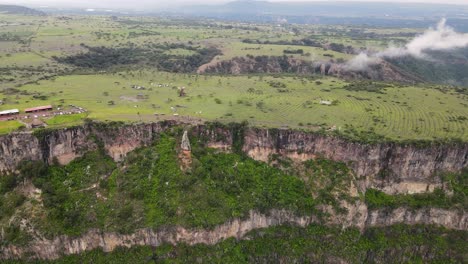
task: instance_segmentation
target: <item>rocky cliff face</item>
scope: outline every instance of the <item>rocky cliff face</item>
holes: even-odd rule
[[[161,123],[130,125],[120,125],[116,124],[112,125],[97,124],[52,131],[47,131],[35,134],[29,133],[16,133],[0,137],[0,172],[7,173],[15,171],[20,162],[24,160],[42,160],[49,163],[56,159],[61,164],[66,164],[88,151],[96,150],[101,145],[114,160],[119,161],[129,152],[139,147],[150,144],[160,133],[174,127],[175,122],[163,122]]]
[[[378,188],[388,193],[411,193],[429,191],[442,184],[436,173],[449,171],[458,172],[468,165],[468,144],[448,145],[433,144],[421,147],[391,143],[374,144],[372,145],[352,142],[336,137],[291,130],[275,130],[248,128],[244,130],[212,125],[201,125],[190,128],[189,138],[195,136],[208,146],[224,151],[241,150],[254,159],[267,162],[273,153],[298,162],[320,157],[347,163],[357,177],[356,182],[363,192],[366,188]],[[163,243],[214,244],[228,237],[242,238],[248,231],[287,223],[305,226],[311,223],[318,223],[363,229],[376,226],[387,226],[400,223],[409,224],[429,224],[440,225],[451,229],[468,230],[468,214],[463,210],[447,210],[430,208],[418,209],[399,208],[395,209],[369,210],[365,204],[357,202],[353,204],[345,204],[348,213],[337,214],[332,210],[323,209],[331,214],[327,219],[320,219],[312,215],[300,217],[285,211],[273,211],[266,215],[253,211],[247,219],[235,219],[211,230],[189,229],[177,227],[156,231],[149,229],[144,229],[128,235],[91,230],[79,237],[60,236],[52,240],[36,238],[26,247],[11,246],[0,248],[0,259],[26,257],[49,259],[59,258],[61,254],[73,254],[99,248],[109,252],[119,246],[128,247],[136,245],[147,245],[156,246]],[[7,173],[14,172],[22,160],[42,160],[48,162],[58,161],[65,164],[91,150],[102,148],[116,161],[120,161],[131,151],[139,147],[149,145],[163,132],[180,128],[187,125],[174,122],[129,125],[117,124],[93,124],[80,127],[51,131],[47,131],[34,134],[20,133],[0,137],[0,171]]]
[[[417,147],[413,145],[401,145],[392,143],[372,144],[374,145],[350,142],[340,138],[290,130],[272,130],[251,128],[246,130],[241,141],[243,151],[254,159],[267,162],[271,154],[278,154],[300,162],[320,156],[337,161],[346,162],[358,177],[358,188],[364,190],[371,187],[380,189],[388,193],[416,193],[430,191],[442,185],[437,173],[445,172],[459,172],[468,165],[468,144],[448,145],[435,144],[424,147]],[[55,159],[64,165],[86,152],[102,146],[114,160],[119,161],[129,152],[139,147],[148,145],[163,132],[172,129],[179,124],[175,122],[159,123],[131,125],[91,125],[54,131],[37,135],[21,133],[0,137],[0,172],[6,173],[15,171],[20,162],[24,160],[43,160],[50,163]],[[193,128],[191,133],[204,139],[208,146],[228,151],[232,148],[234,141],[232,131],[227,128],[200,125]]]
[[[274,210],[267,214],[251,211],[247,220],[235,219],[211,230],[195,229],[186,229],[182,227],[178,227],[157,231],[150,229],[143,229],[131,234],[104,233],[98,230],[91,230],[79,237],[60,236],[52,240],[43,239],[35,241],[27,247],[9,246],[0,249],[0,259],[6,259],[23,258],[27,256],[32,259],[57,259],[63,255],[78,254],[98,248],[102,249],[106,252],[112,251],[118,247],[146,246],[158,246],[164,243],[174,244],[183,243],[191,245],[202,243],[212,245],[231,237],[241,239],[249,232],[253,230],[286,224],[292,224],[304,227],[312,223],[319,223],[318,219],[313,216],[298,217],[287,211]],[[467,213],[435,209],[424,209],[413,211],[403,208],[385,211],[374,211],[368,212],[366,206],[361,204],[348,207],[348,214],[341,217],[335,217],[327,224],[358,227],[362,229],[367,227],[384,226],[400,223],[413,224],[432,224],[444,226],[448,228],[464,230],[468,229],[468,217]]]
[[[317,61],[312,63],[290,57],[258,56],[256,57],[237,57],[230,60],[222,61],[209,65],[199,69],[197,73],[235,74],[233,75],[244,74],[267,73],[271,74],[288,73],[300,74],[302,75],[319,74],[329,76],[333,76],[350,80],[355,79],[366,79],[384,81],[393,81],[405,83],[424,82],[424,80],[416,76],[407,73],[401,70],[397,67],[383,60],[376,64],[371,66],[364,70],[355,70],[348,67],[344,63],[326,62]]]
[[[436,174],[440,172],[459,172],[468,165],[468,144],[452,145],[431,145],[422,148],[411,145],[400,145],[392,143],[387,143],[371,145],[358,143],[348,142],[344,139],[303,132],[283,130],[268,131],[270,130],[250,129],[246,132],[243,150],[252,158],[266,162],[271,154],[279,154],[295,160],[303,161],[320,156],[333,160],[347,163],[358,176],[361,190],[371,187],[381,189],[388,193],[415,193],[429,191],[442,184]]]
[[[38,139],[30,134],[11,134],[9,135],[0,137],[0,172],[11,172],[15,171],[20,162],[24,160],[41,160],[43,154],[41,148],[40,148]]]

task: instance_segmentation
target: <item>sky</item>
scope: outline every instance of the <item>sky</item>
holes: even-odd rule
[[[150,0],[0,0],[0,4],[18,4],[36,7],[40,6],[71,7],[104,8],[135,8],[142,5],[154,7],[164,7],[188,4],[219,4],[229,2],[229,0]],[[361,2],[401,2],[406,3],[410,2],[427,3],[460,4],[468,5],[468,0],[389,0],[357,0]],[[273,2],[299,2],[328,1],[326,0],[269,0]],[[356,0],[339,0],[341,1],[356,2]]]

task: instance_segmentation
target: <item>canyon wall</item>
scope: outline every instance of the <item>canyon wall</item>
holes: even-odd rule
[[[139,147],[151,145],[162,133],[169,131],[179,132],[183,129],[188,129],[193,144],[196,137],[200,142],[222,151],[242,151],[247,155],[259,161],[268,161],[273,154],[299,162],[319,157],[344,162],[355,172],[357,186],[363,191],[367,188],[377,188],[389,193],[407,193],[426,192],[442,185],[441,181],[437,174],[444,172],[459,172],[468,165],[468,143],[452,144],[427,144],[423,146],[394,143],[366,144],[347,141],[341,138],[314,133],[290,130],[247,128],[240,126],[227,126],[211,124],[193,126],[172,121],[146,124],[93,123],[78,127],[56,130],[41,130],[34,133],[15,133],[0,137],[0,172],[5,173],[14,173],[23,160],[41,160],[48,163],[56,162],[66,164],[90,150],[103,149],[116,161],[120,161],[131,151]],[[163,230],[141,229],[132,234],[105,233],[99,230],[91,230],[78,237],[61,236],[50,240],[39,237],[33,239],[27,247],[11,245],[0,248],[0,259],[31,257],[41,259],[56,259],[62,255],[75,254],[98,248],[111,251],[120,246],[127,247],[138,245],[158,246],[163,243],[215,244],[226,238],[233,237],[240,239],[252,230],[285,224],[304,226],[314,223],[358,228],[363,230],[369,227],[383,227],[401,223],[412,225],[418,224],[437,225],[456,230],[468,230],[468,213],[464,210],[449,210],[432,208],[414,209],[405,208],[369,210],[366,204],[358,201],[354,204],[346,204],[347,212],[343,214],[337,214],[330,210],[330,217],[324,220],[311,215],[307,216],[297,216],[290,212],[274,210],[267,214],[252,211],[246,219],[234,219],[224,224],[209,230],[174,227]]]
[[[51,163],[56,160],[61,164],[66,164],[78,157],[89,151],[96,150],[101,145],[106,151],[115,161],[119,161],[126,156],[127,153],[139,147],[151,144],[158,135],[165,131],[175,127],[176,122],[162,122],[158,123],[131,125],[126,125],[117,123],[109,124],[95,124],[50,131],[40,131],[36,133],[15,133],[0,137],[0,172],[6,173],[10,173],[15,171],[20,163],[25,160],[43,160],[44,162]]]
[[[249,129],[246,133],[243,151],[252,158],[266,162],[271,154],[276,154],[296,160],[303,161],[320,156],[332,160],[344,162],[353,170],[358,177],[361,191],[369,187],[381,189],[388,193],[417,193],[431,191],[436,187],[441,187],[440,178],[435,175],[441,172],[459,172],[468,165],[468,144],[449,145],[435,144],[430,144],[424,147],[420,147],[413,145],[403,145],[395,143],[369,144],[350,142],[340,138],[298,131],[284,130]]]
[[[147,246],[158,246],[165,243],[172,244],[185,243],[190,245],[199,244],[213,245],[225,239],[230,238],[242,239],[249,232],[253,230],[286,224],[292,224],[304,227],[312,223],[321,223],[315,216],[296,216],[290,212],[282,210],[274,210],[267,214],[251,211],[247,219],[235,219],[211,230],[199,229],[188,229],[181,227],[177,227],[156,231],[149,229],[141,229],[132,234],[105,233],[98,230],[91,230],[79,237],[61,236],[51,240],[43,239],[34,240],[28,247],[10,246],[0,248],[0,259],[8,259],[23,258],[27,256],[31,259],[57,259],[64,255],[77,254],[99,248],[106,252],[112,251],[118,247]],[[468,230],[468,213],[437,209],[430,209],[410,210],[403,208],[388,210],[367,211],[367,207],[363,204],[357,204],[348,209],[348,214],[337,218],[333,216],[333,220],[327,224],[357,227],[363,229],[368,227],[383,226],[400,223],[413,224],[441,225],[451,229]]]
[[[333,76],[350,80],[358,79],[369,80],[392,81],[403,83],[425,82],[420,77],[410,74],[400,69],[394,65],[383,60],[379,61],[379,64],[369,66],[366,70],[354,70],[341,63],[321,61],[309,62],[291,57],[263,56],[259,56],[251,57],[236,57],[232,59],[221,61],[214,61],[199,68],[197,72],[200,74],[206,73],[211,74],[226,74],[230,75],[251,74],[266,73],[270,74],[287,73],[292,73],[302,75],[318,74],[328,76]]]
[[[356,174],[358,187],[362,192],[367,188],[378,188],[390,194],[399,193],[417,193],[426,192],[442,186],[438,173],[451,172],[459,172],[468,166],[468,143],[452,144],[428,144],[423,147],[410,144],[405,145],[396,143],[366,144],[347,141],[341,138],[306,132],[290,130],[248,128],[235,138],[234,130],[223,126],[202,125],[190,127],[191,135],[202,138],[208,146],[227,151],[233,148],[233,144],[240,142],[242,151],[254,159],[267,162],[271,154],[278,154],[296,161],[304,161],[318,156],[337,161],[345,162]],[[128,125],[120,124],[102,124],[98,123],[84,126],[33,134],[29,133],[15,133],[0,137],[0,172],[7,173],[14,172],[22,160],[42,160],[49,163],[55,160],[64,165],[88,151],[96,149],[101,146],[115,161],[121,161],[127,153],[139,147],[150,145],[161,133],[172,129],[189,128],[189,125],[170,121],[157,123]]]

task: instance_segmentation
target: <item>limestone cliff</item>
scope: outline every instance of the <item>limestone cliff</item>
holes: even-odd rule
[[[288,211],[274,210],[267,214],[251,211],[247,219],[235,219],[211,230],[197,229],[188,229],[181,227],[175,227],[157,231],[150,229],[141,229],[132,234],[104,233],[98,230],[91,230],[79,237],[60,236],[52,240],[43,239],[34,241],[28,247],[10,246],[0,248],[0,259],[6,259],[23,258],[27,256],[31,259],[56,259],[64,255],[77,254],[99,248],[108,253],[118,247],[130,247],[139,245],[158,246],[164,243],[174,244],[183,243],[191,245],[202,243],[212,245],[231,237],[241,239],[249,232],[256,229],[265,228],[285,224],[292,224],[304,227],[310,224],[319,222],[315,216],[296,216]],[[448,228],[464,230],[468,229],[468,215],[463,212],[450,211],[439,209],[424,209],[413,211],[403,208],[387,211],[375,211],[367,212],[367,206],[360,204],[349,208],[347,215],[334,219],[328,224],[358,227],[362,229],[367,227],[378,226],[383,226],[400,223],[413,224],[432,224],[444,226]]]
[[[366,79],[384,81],[394,81],[404,83],[425,82],[420,77],[410,74],[400,69],[394,65],[382,60],[378,64],[372,65],[364,70],[357,70],[351,69],[343,63],[338,63],[331,61],[320,61],[310,62],[290,57],[261,56],[251,57],[236,57],[232,59],[212,63],[203,67],[199,68],[198,73],[204,73],[229,74],[231,75],[265,73],[271,74],[286,73],[291,73],[303,75],[318,74],[326,76],[333,76],[349,80],[360,79]]]
[[[139,147],[150,144],[160,133],[174,126],[175,122],[160,122],[162,123],[132,125],[114,124],[96,124],[51,131],[41,131],[35,134],[31,133],[16,133],[0,137],[0,172],[6,173],[15,171],[20,162],[24,160],[42,160],[50,164],[55,158],[61,164],[66,164],[88,151],[97,149],[101,145],[106,151],[115,161],[119,161],[129,152]]]
[[[242,151],[247,155],[259,161],[268,161],[275,154],[298,162],[321,157],[346,163],[358,178],[354,181],[363,192],[367,188],[377,188],[389,193],[408,193],[427,192],[442,184],[437,174],[444,172],[459,172],[468,165],[468,144],[428,144],[423,147],[410,144],[390,143],[368,144],[348,141],[343,138],[302,131],[252,128],[207,124],[192,127],[183,137],[186,142],[180,145],[188,149],[188,139],[193,140],[197,139],[208,147],[216,148],[222,151]],[[27,247],[11,245],[0,248],[0,259],[27,257],[45,259],[56,259],[62,254],[73,254],[99,248],[109,252],[119,246],[128,247],[139,245],[157,246],[163,243],[214,244],[228,237],[243,238],[245,234],[251,230],[284,224],[293,224],[304,226],[314,223],[347,227],[356,227],[363,230],[369,227],[387,226],[397,224],[432,224],[458,230],[468,230],[468,214],[464,209],[452,210],[429,208],[413,209],[405,208],[370,210],[363,202],[343,202],[346,209],[345,213],[339,214],[326,206],[322,209],[330,215],[324,219],[314,215],[298,216],[289,211],[274,210],[266,215],[252,210],[248,218],[242,219],[234,219],[224,224],[209,230],[183,228],[177,226],[159,230],[143,229],[130,234],[105,233],[99,230],[91,230],[78,237],[59,236],[51,240],[36,236]],[[16,133],[0,137],[0,171],[7,173],[14,172],[22,160],[42,160],[49,163],[56,160],[63,165],[91,150],[103,149],[116,161],[120,161],[131,151],[139,147],[149,145],[163,133],[169,131],[180,132],[180,128],[188,126],[175,122],[162,122],[149,124],[110,124],[92,123],[84,126],[58,130],[44,130],[33,133]]]
[[[250,129],[246,132],[243,150],[251,157],[258,160],[267,161],[270,154],[279,154],[295,160],[303,161],[314,158],[319,155],[332,160],[346,162],[360,179],[360,189],[363,190],[370,187],[381,189],[388,193],[418,193],[432,190],[436,187],[441,185],[440,179],[435,175],[440,172],[459,172],[468,165],[468,144],[452,145],[435,144],[424,147],[419,147],[412,145],[403,145],[395,143],[367,144],[349,142],[341,138],[288,130],[274,130]]]
[[[15,171],[20,162],[24,160],[41,160],[43,156],[42,149],[40,148],[38,139],[30,134],[16,133],[5,136],[0,137],[0,172],[11,172]]]
[[[394,143],[366,144],[346,141],[342,138],[292,130],[275,130],[248,128],[236,141],[232,130],[226,127],[217,127],[206,125],[192,127],[191,133],[203,139],[207,146],[228,151],[239,141],[243,152],[254,159],[267,162],[271,154],[278,154],[299,161],[312,159],[318,156],[347,163],[358,177],[358,187],[362,192],[367,188],[378,188],[390,194],[399,193],[417,193],[429,191],[441,186],[441,180],[436,174],[446,172],[459,172],[468,165],[468,143],[454,145],[430,144],[424,147]],[[123,125],[109,125],[97,124],[33,134],[27,133],[16,133],[0,137],[0,172],[6,173],[14,172],[22,160],[43,160],[49,163],[57,159],[62,164],[66,164],[87,151],[102,147],[114,160],[119,161],[129,152],[139,147],[151,144],[162,132],[170,130],[181,124],[174,122],[160,122],[162,123]]]

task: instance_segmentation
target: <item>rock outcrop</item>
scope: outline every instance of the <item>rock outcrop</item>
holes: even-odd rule
[[[401,193],[417,193],[430,191],[443,185],[437,174],[447,172],[459,172],[468,166],[468,143],[456,144],[429,144],[423,147],[410,144],[406,145],[395,143],[365,144],[347,141],[342,138],[292,130],[274,130],[250,128],[245,130],[240,139],[242,151],[254,159],[266,162],[273,153],[299,161],[313,159],[319,156],[336,161],[344,162],[356,173],[358,187],[362,192],[367,188],[378,188],[390,194]],[[123,125],[110,125],[96,124],[41,133],[35,135],[26,133],[16,133],[0,137],[0,172],[7,173],[14,172],[22,160],[43,160],[50,163],[57,159],[61,164],[65,164],[89,151],[102,147],[115,161],[121,161],[127,153],[139,147],[149,145],[162,133],[181,124],[174,122],[160,122],[162,123]],[[207,146],[227,151],[231,150],[235,143],[233,131],[228,128],[201,125],[191,128],[191,134],[203,139]]]
[[[42,148],[41,150],[38,139],[30,134],[16,133],[0,137],[0,172],[6,173],[15,171],[20,163],[24,160],[41,160],[43,156]]]
[[[0,172],[7,173],[14,172],[22,160],[41,160],[50,163],[56,160],[61,164],[66,164],[87,152],[103,147],[109,155],[116,161],[120,161],[125,157],[127,153],[141,146],[148,145],[155,140],[155,138],[163,132],[175,126],[176,122],[163,122],[159,123],[131,125],[115,124],[99,124],[88,125],[57,130],[46,130],[35,134],[31,133],[15,133],[0,137]]]
[[[188,135],[188,131],[184,131],[184,132],[181,143],[181,149],[184,151],[191,151],[191,146]]]
[[[182,137],[179,155],[178,156],[181,170],[186,172],[190,170],[193,162],[191,154],[191,145],[189,139],[188,132],[189,131],[185,130]]]
[[[381,189],[388,193],[416,193],[430,191],[437,187],[441,187],[440,177],[436,177],[437,173],[446,172],[459,172],[468,165],[468,144],[451,145],[431,144],[424,147],[420,147],[413,145],[404,145],[396,143],[366,144],[350,142],[340,138],[320,135],[311,133],[287,130],[279,130],[249,129],[246,133],[243,149],[245,153],[256,160],[267,161],[271,154],[278,154],[296,160],[303,161],[316,158],[318,156],[337,161],[345,162],[359,178],[360,189],[364,190],[369,187]]]
[[[347,141],[343,138],[299,131],[289,130],[246,128],[235,126],[231,127],[210,124],[195,126],[182,136],[181,150],[190,152],[190,144],[187,138],[196,138],[208,146],[224,151],[242,151],[247,155],[259,161],[268,161],[272,153],[298,162],[321,157],[346,163],[355,172],[357,186],[363,191],[367,188],[377,188],[391,194],[425,192],[442,185],[437,173],[448,172],[459,172],[468,165],[468,144],[428,144],[424,146],[394,143],[365,144]],[[406,208],[369,210],[365,203],[357,202],[353,204],[346,204],[346,213],[338,214],[330,210],[330,218],[320,219],[314,215],[297,216],[287,211],[275,210],[267,214],[252,211],[247,219],[234,219],[211,230],[193,229],[174,227],[162,230],[143,229],[131,234],[106,233],[99,230],[91,230],[78,237],[61,236],[53,239],[36,238],[26,247],[10,245],[0,248],[0,259],[29,257],[43,259],[57,259],[63,254],[75,254],[98,248],[111,251],[120,246],[127,247],[138,245],[158,246],[163,243],[214,244],[229,237],[240,239],[251,230],[285,224],[304,226],[314,223],[347,227],[356,227],[363,230],[369,227],[378,227],[399,224],[430,224],[443,226],[450,229],[468,231],[468,215],[465,210],[448,210],[432,208],[412,209]],[[149,145],[163,133],[171,131],[178,132],[182,124],[175,122],[163,122],[148,124],[106,124],[94,123],[79,127],[57,130],[45,130],[34,133],[15,133],[0,137],[0,171],[12,174],[23,160],[42,160],[49,163],[56,161],[65,164],[91,150],[103,149],[116,161],[120,161],[131,151],[139,147]]]
[[[0,248],[0,259],[8,259],[23,258],[27,256],[31,259],[56,259],[64,255],[77,254],[99,248],[106,252],[112,251],[118,247],[146,246],[158,246],[165,243],[173,244],[184,243],[191,245],[198,244],[205,244],[212,245],[231,237],[241,239],[249,232],[253,230],[286,224],[291,224],[304,227],[312,223],[319,223],[318,218],[313,216],[296,216],[290,212],[282,210],[274,210],[267,214],[263,214],[252,210],[246,220],[236,219],[210,230],[198,229],[188,229],[181,227],[177,227],[156,231],[149,229],[141,229],[132,234],[105,233],[98,230],[91,230],[79,237],[60,236],[52,240],[43,239],[32,242],[28,247],[10,246]],[[468,230],[468,217],[467,213],[437,209],[424,209],[413,211],[403,208],[392,210],[367,212],[367,207],[361,203],[348,209],[348,214],[341,217],[335,217],[327,224],[354,227],[363,228],[378,226],[384,226],[401,223],[410,224],[423,224],[440,225],[453,229]]]
[[[424,82],[424,80],[416,76],[407,73],[401,70],[397,67],[383,60],[376,64],[372,65],[365,69],[356,70],[348,67],[343,63],[338,63],[331,61],[321,61],[309,62],[290,57],[260,56],[254,57],[250,56],[248,57],[236,57],[230,60],[221,61],[199,69],[198,73],[221,74],[228,74],[233,75],[263,73],[273,74],[286,73],[291,73],[303,75],[318,74],[326,76],[333,76],[350,80],[357,79],[366,79],[382,81],[394,81],[404,83]]]

